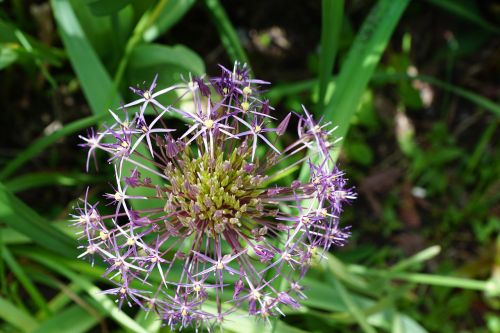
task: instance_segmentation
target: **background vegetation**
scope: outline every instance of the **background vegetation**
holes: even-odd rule
[[[165,332],[156,318],[126,307],[122,313],[111,299],[97,293],[106,283],[100,279],[102,269],[78,259],[74,231],[68,227],[68,214],[88,183],[103,190],[112,171],[105,168],[97,175],[83,173],[86,154],[76,146],[85,128],[105,121],[107,110],[131,99],[127,86],[149,82],[157,71],[162,85],[172,83],[182,74],[217,74],[217,62],[230,66],[235,59],[248,63],[256,77],[275,83],[266,94],[282,115],[305,104],[316,114],[339,125],[336,135],[343,138],[337,149],[339,160],[359,192],[359,199],[347,209],[342,222],[352,226],[353,237],[346,248],[337,249],[308,275],[305,306],[268,326],[242,316],[224,322],[224,332],[500,332],[500,209],[499,144],[500,11],[498,2],[463,0],[325,0],[321,1],[117,0],[67,0],[35,1],[0,1],[0,121],[2,128],[0,158],[0,332]]]

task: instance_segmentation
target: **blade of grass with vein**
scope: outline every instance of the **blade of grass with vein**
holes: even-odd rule
[[[27,174],[14,178],[5,181],[4,185],[11,191],[14,192],[24,191],[30,189],[45,186],[74,186],[82,184],[90,184],[108,179],[104,177],[97,177],[93,175],[77,173],[73,174],[65,174],[57,172],[41,172],[39,173],[33,173]]]
[[[117,69],[114,75],[114,85],[115,89],[118,89],[124,76],[127,67],[129,62],[130,57],[136,46],[143,40],[145,31],[152,26],[153,26],[160,16],[162,12],[167,5],[169,1],[167,0],[159,0],[153,8],[151,8],[144,13],[139,20],[135,27],[131,37],[128,40],[126,44],[124,53],[121,59]]]
[[[160,1],[153,11],[145,14],[138,24],[133,35],[127,44],[126,50],[115,76],[116,78],[115,82],[112,81],[108,73],[100,61],[86,37],[78,21],[73,8],[70,2],[62,0],[52,0],[51,2],[55,17],[59,27],[59,32],[64,44],[72,65],[78,77],[87,100],[91,107],[93,113],[97,115],[107,113],[107,109],[117,107],[122,99],[118,90],[117,91],[118,82],[120,82],[127,63],[128,56],[135,46],[142,39],[142,33],[156,17],[160,7],[166,5],[166,0]],[[135,209],[142,209],[151,208],[152,202],[147,200],[140,200],[135,203]],[[161,178],[152,172],[147,174],[154,184],[161,184]],[[130,174],[133,169],[132,163],[124,163],[123,168],[123,174]],[[147,149],[143,144],[136,148],[139,153],[146,155],[148,154]],[[141,190],[133,189],[130,192],[135,195],[142,195]],[[144,166],[154,169],[155,167],[152,163],[144,161]]]
[[[51,333],[55,332],[74,333],[83,333],[88,331],[98,323],[99,319],[90,314],[85,310],[77,305],[73,304],[59,312],[54,316],[43,322],[33,333]]]
[[[68,283],[70,284],[64,286],[58,294],[52,298],[50,300],[48,304],[50,309],[54,312],[58,312],[65,307],[70,303],[72,299],[74,299],[81,290],[79,286],[73,283]]]
[[[86,2],[94,16],[106,16],[114,14],[122,9],[128,5],[133,1],[131,0],[116,0],[112,1],[102,0],[91,0]]]
[[[414,266],[423,262],[431,259],[439,254],[441,250],[441,246],[435,245],[421,251],[417,253],[409,258],[405,259],[394,265],[390,269],[390,271],[402,271],[410,267]]]
[[[32,242],[30,238],[23,234],[11,228],[2,227],[1,229],[0,227],[0,244],[6,245],[17,244],[23,244],[30,243]],[[4,287],[4,285],[1,286]]]
[[[366,281],[363,280],[349,272],[346,266],[338,259],[331,253],[327,253],[327,260],[324,261],[323,264],[326,264],[331,272],[340,280],[352,286],[362,290],[368,290],[369,286]]]
[[[322,19],[321,42],[321,48],[319,56],[319,102],[320,109],[323,109],[325,102],[325,97],[328,83],[331,75],[337,52],[339,43],[343,17],[344,7],[344,0],[322,0]]]
[[[137,323],[141,326],[145,328],[148,332],[152,333],[156,333],[160,331],[162,324],[162,322],[158,315],[152,311],[139,311],[139,312],[134,318]]]
[[[108,108],[119,105],[121,98],[118,92],[114,88],[113,84],[105,68],[100,61],[86,37],[79,23],[72,7],[71,2],[62,0],[52,0],[51,3],[55,18],[59,28],[59,34],[65,46],[65,48],[72,66],[79,79],[84,94],[94,114],[106,114]]]
[[[213,22],[218,30],[221,37],[221,40],[229,56],[233,62],[238,61],[243,63],[247,63],[247,66],[250,66],[249,60],[240,41],[236,31],[228,17],[227,13],[219,1],[220,0],[205,0],[205,3],[213,19]]]
[[[25,290],[30,296],[39,309],[42,311],[45,316],[50,314],[51,312],[46,301],[24,271],[20,265],[19,265],[6,246],[2,246],[1,254],[7,265]]]
[[[15,35],[19,42],[24,48],[28,53],[33,55],[34,61],[37,66],[44,77],[51,86],[52,90],[57,90],[57,83],[48,70],[45,64],[37,57],[36,53],[36,47],[32,44],[24,33],[20,30],[16,28]]]
[[[360,308],[352,298],[347,289],[336,279],[332,279],[332,283],[334,287],[337,291],[339,293],[340,297],[347,307],[349,311],[357,321],[363,332],[368,333],[376,333],[376,331],[367,321],[367,319]]]
[[[487,281],[483,281],[457,277],[436,275],[431,274],[417,273],[397,273],[393,275],[390,275],[392,278],[414,283],[435,285],[437,286],[452,287],[466,289],[477,290],[499,294],[500,288],[493,283],[495,282],[491,280]]]
[[[466,165],[466,173],[472,174],[477,166],[478,166],[481,159],[484,155],[485,151],[487,148],[488,144],[492,139],[497,128],[500,124],[500,119],[496,119],[496,121],[491,122],[486,128],[481,135],[477,145],[476,146]]]
[[[358,265],[349,265],[349,270],[354,273],[366,275],[377,276],[395,280],[400,280],[414,283],[441,286],[446,287],[476,290],[490,293],[494,295],[500,293],[500,285],[494,280],[489,280],[485,281],[449,276],[419,273],[393,272],[389,272],[386,270],[373,269]]]
[[[0,181],[8,177],[17,170],[24,164],[43,152],[47,147],[55,143],[58,139],[75,133],[95,124],[106,117],[108,115],[100,115],[96,116],[92,116],[77,120],[64,126],[60,129],[44,137],[38,139],[30,145],[30,146],[20,153],[0,171]]]
[[[27,236],[41,246],[65,257],[76,258],[78,255],[75,242],[70,238],[55,228],[47,221],[32,209],[10,192],[4,185],[0,183],[0,220],[13,229]]]
[[[400,323],[401,333],[428,333],[428,331],[416,321],[412,318],[407,315],[400,313],[396,313],[395,315],[400,321]]]
[[[195,2],[195,0],[179,0],[175,1],[169,1],[166,6],[162,8],[157,20],[145,31],[143,36],[145,41],[151,42],[158,37],[163,33],[167,31],[181,19],[189,10]]]
[[[6,264],[3,260],[0,260],[0,294],[4,295],[8,295],[7,273]],[[0,228],[0,244],[3,245],[4,233],[5,228]],[[4,246],[0,246],[0,256],[3,256],[3,251]]]
[[[379,0],[361,27],[342,67],[338,77],[332,97],[325,108],[324,114],[326,121],[332,121],[335,126],[339,126],[335,133],[336,137],[345,137],[349,127],[351,118],[357,109],[369,81],[374,72],[394,30],[410,0],[401,0],[397,1],[389,0]]]
[[[326,312],[346,312],[347,308],[344,302],[340,298],[336,289],[333,288],[329,285],[324,282],[315,280],[311,278],[305,277],[303,284],[306,288],[307,292],[307,298],[302,301],[302,304],[310,308],[319,309]]]
[[[205,74],[205,66],[202,59],[194,52],[188,48],[182,45],[167,46],[159,44],[142,44],[136,46],[130,57],[130,64],[135,63],[135,66],[146,67],[155,67],[156,71],[163,66],[169,66],[179,68],[186,72],[190,72],[198,76]]]
[[[17,328],[23,332],[30,332],[37,328],[38,324],[36,320],[31,316],[24,311],[20,309],[10,302],[4,298],[0,297],[0,318],[4,319],[8,323]]]
[[[95,322],[103,322],[104,318],[99,311],[99,304],[96,305],[93,299],[85,295],[83,297],[79,294],[82,290],[80,287],[72,283],[66,284],[60,281],[58,276],[48,274],[45,270],[41,275],[39,269],[30,269],[28,272],[36,282],[47,286],[53,289],[59,289],[61,292],[52,298],[49,303],[49,306],[52,312],[56,314],[55,316],[59,316],[59,313],[71,305],[72,302],[80,307],[85,313],[82,312],[83,317],[91,317],[95,318]],[[79,327],[76,324],[76,327],[62,329],[59,330],[66,332]],[[86,323],[80,323],[80,326],[84,326]],[[46,327],[45,322],[40,325]],[[51,318],[50,318],[45,321],[51,321]],[[58,261],[57,256],[54,261]],[[63,327],[64,323],[60,325]]]
[[[269,91],[265,93],[266,97],[270,100],[271,104],[277,104],[280,100],[286,96],[299,94],[306,91],[311,91],[317,83],[318,81],[314,79],[306,80],[294,82],[273,85]],[[332,81],[329,77],[329,81],[326,86]]]
[[[0,43],[6,43],[13,44],[19,46],[19,33],[21,33],[25,39],[24,42],[31,46],[33,52],[30,52],[34,57],[40,61],[56,66],[60,66],[65,56],[63,51],[59,49],[45,45],[38,40],[21,32],[17,27],[17,26],[5,21],[2,19],[0,19]]]

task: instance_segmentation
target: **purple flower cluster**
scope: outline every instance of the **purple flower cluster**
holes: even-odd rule
[[[260,87],[269,83],[250,78],[246,67],[236,65],[232,71],[221,66],[221,75],[210,79],[193,78],[168,88],[156,90],[156,77],[148,89],[130,88],[140,98],[111,113],[115,122],[99,131],[91,130],[81,146],[88,148],[87,168],[97,149],[107,152],[115,170],[115,183],[111,191],[104,196],[109,208],[88,202],[88,192],[73,214],[73,222],[79,229],[82,253],[80,257],[100,257],[107,267],[105,275],[115,287],[104,292],[115,295],[119,304],[135,304],[146,311],[155,311],[170,329],[220,323],[225,317],[239,309],[263,318],[281,314],[284,306],[299,308],[299,299],[305,297],[301,281],[311,264],[333,245],[343,245],[349,236],[348,229],[338,226],[342,205],[357,196],[347,187],[343,172],[337,169],[329,153],[334,142],[329,123],[316,122],[304,107],[302,114],[290,113],[276,125],[273,109],[260,93]],[[167,125],[168,116],[182,117],[189,125],[181,134]],[[293,180],[284,185],[302,164],[306,166],[309,176],[306,181]],[[159,101],[164,93],[177,97],[174,103],[166,106]],[[297,127],[296,138],[293,133],[283,137],[292,118]],[[138,109],[129,120],[128,111]],[[288,142],[283,148],[278,142]]]

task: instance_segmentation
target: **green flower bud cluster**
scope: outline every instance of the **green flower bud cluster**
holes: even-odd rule
[[[251,150],[247,149],[234,149],[230,155],[216,148],[213,159],[208,153],[195,157],[189,149],[185,149],[179,156],[178,167],[170,165],[165,168],[164,172],[170,181],[170,185],[166,185],[165,192],[171,194],[165,206],[165,211],[169,213],[178,212],[178,219],[185,227],[199,228],[201,224],[206,224],[205,232],[208,236],[213,237],[224,232],[229,223],[233,227],[253,229],[253,218],[261,216],[264,208],[259,197],[265,190],[259,189],[265,178],[257,174],[255,165],[249,165],[247,161]]]

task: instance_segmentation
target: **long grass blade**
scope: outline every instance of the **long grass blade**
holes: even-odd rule
[[[458,277],[419,273],[393,272],[383,270],[373,269],[358,265],[349,265],[349,270],[354,273],[370,276],[376,276],[386,278],[393,280],[399,280],[409,282],[454,288],[458,288],[482,291],[495,295],[500,294],[500,283],[494,280],[484,281]]]
[[[14,192],[25,191],[29,189],[46,186],[74,186],[82,184],[90,184],[107,179],[103,177],[96,177],[92,175],[79,173],[71,174],[65,174],[57,172],[40,172],[38,173],[33,173],[27,174],[14,178],[5,181],[5,185],[10,191]]]
[[[367,321],[362,311],[356,303],[352,298],[348,291],[337,279],[333,279],[332,284],[339,294],[341,298],[347,307],[349,311],[357,321],[363,332],[368,333],[376,333],[376,331]]]
[[[339,43],[343,17],[344,7],[344,0],[322,0],[322,19],[321,42],[321,47],[319,57],[319,103],[321,111],[325,104],[325,98],[327,87],[335,61]]]
[[[380,0],[371,11],[357,35],[353,45],[350,50],[339,74],[332,97],[326,106],[324,114],[326,120],[332,121],[334,125],[339,127],[334,134],[339,137],[344,137],[347,133],[350,123],[350,121],[358,106],[369,81],[383,53],[394,30],[410,0],[401,0],[397,1],[389,0]]]
[[[107,113],[108,108],[114,108],[118,106],[121,99],[120,93],[117,89],[118,81],[121,81],[122,75],[127,62],[122,60],[117,71],[116,78],[117,82],[112,81],[108,73],[92,48],[83,31],[70,2],[63,0],[52,0],[51,2],[55,17],[59,27],[59,31],[72,65],[79,79],[86,98],[91,107],[93,113],[97,115]],[[126,55],[124,59],[126,59],[136,44],[142,37],[142,31],[148,27],[154,21],[162,6],[165,6],[165,0],[161,0],[152,12],[143,17],[138,24],[131,39],[127,43]],[[134,208],[138,209],[151,208],[152,202],[145,200],[140,200],[135,203]],[[152,183],[157,184],[162,183],[160,177],[153,173],[148,173],[148,177],[152,180]],[[123,174],[130,174],[134,167],[129,163],[124,163],[123,170]],[[147,155],[148,153],[144,144],[136,149],[140,153]],[[143,195],[140,190],[132,189],[130,194],[139,195]],[[145,161],[144,165],[153,169],[156,167],[149,162]]]
[[[162,9],[159,14],[157,20],[145,31],[143,36],[144,40],[149,42],[152,41],[167,31],[181,19],[189,10],[195,2],[195,0],[179,0],[175,1],[168,1],[166,5]]]
[[[213,21],[220,34],[222,42],[228,54],[232,61],[238,61],[246,64],[250,66],[249,60],[240,41],[236,31],[229,19],[227,14],[219,0],[205,0],[205,3],[213,19]]]
[[[3,258],[13,274],[14,274],[25,290],[30,296],[39,309],[43,311],[45,315],[49,315],[51,312],[46,301],[39,291],[32,282],[13,256],[12,255],[6,246],[3,246],[1,252]]]
[[[441,246],[435,245],[423,250],[408,258],[401,261],[393,266],[389,269],[394,272],[398,271],[402,271],[406,269],[419,264],[423,262],[431,259],[439,254],[441,250]]]
[[[68,124],[48,135],[44,137],[40,138],[33,142],[30,146],[20,153],[0,171],[0,181],[8,177],[26,163],[43,152],[47,147],[53,144],[61,138],[75,133],[92,125],[105,118],[106,115],[99,115],[97,116],[92,116],[77,120]]]
[[[59,34],[63,42],[71,64],[79,79],[84,94],[94,114],[102,114],[107,113],[108,108],[119,105],[121,98],[118,92],[113,88],[114,86],[105,68],[102,64],[85,35],[72,7],[71,2],[63,0],[52,0],[51,3],[55,18],[59,28]]]
[[[74,304],[59,312],[54,316],[43,322],[33,333],[51,333],[55,332],[74,333],[83,333],[88,331],[98,323],[99,319],[92,315],[82,308]]]
[[[18,308],[13,304],[4,298],[0,297],[0,318],[4,319],[8,323],[17,328],[23,332],[30,332],[34,330],[38,325],[37,321],[31,316],[24,311]]]
[[[41,246],[54,252],[66,257],[76,258],[78,254],[75,242],[70,238],[55,228],[47,221],[32,209],[10,192],[4,185],[0,183],[0,220],[13,229],[27,236]]]

